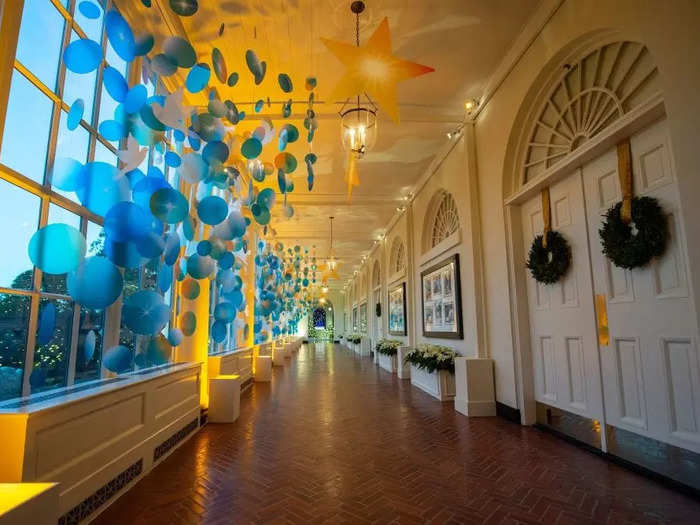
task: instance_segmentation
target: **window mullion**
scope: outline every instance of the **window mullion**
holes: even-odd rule
[[[0,12],[0,149],[2,142],[2,137],[4,129],[5,117],[8,104],[11,80],[23,9],[24,0],[19,0],[12,2],[5,2]]]

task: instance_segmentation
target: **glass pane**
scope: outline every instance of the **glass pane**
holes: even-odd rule
[[[76,360],[75,383],[97,379],[100,377],[101,360],[103,348],[104,324],[104,311],[100,310],[93,310],[81,307],[80,312],[80,322],[78,334],[78,340]]]
[[[0,258],[0,286],[12,288],[32,289],[33,273],[33,266],[28,255],[28,246],[31,236],[35,233],[39,221],[40,205],[40,198],[6,181],[0,179],[0,224],[12,226],[4,229],[3,246],[3,254]]]
[[[49,206],[47,224],[60,223],[64,223],[74,227],[80,231],[80,217],[73,213],[58,205],[51,203]],[[41,287],[42,291],[51,293],[67,295],[66,278],[66,274],[48,274],[44,273],[42,276],[42,282]]]
[[[16,70],[13,70],[12,80],[0,153],[0,161],[12,169],[37,182],[42,183],[45,169],[45,165],[53,106],[53,102],[40,91]]]
[[[98,43],[101,43],[102,35],[103,11],[97,19],[90,19],[84,16],[78,8],[78,5],[81,0],[77,0],[75,4],[74,15],[74,20],[78,25],[86,34],[88,38]],[[99,2],[91,2],[96,5],[102,4]],[[100,11],[102,11],[101,6],[100,7]]]
[[[90,135],[88,131],[80,125],[73,131],[69,130],[66,125],[67,113],[61,110],[61,117],[58,130],[56,152],[55,158],[72,158],[84,164],[87,162],[88,150]],[[76,202],[78,202],[75,192],[65,191],[55,188],[58,193]]]
[[[52,91],[56,91],[56,82],[62,44],[65,20],[48,0],[25,0],[17,46],[16,58]]]
[[[84,102],[84,113],[83,118],[87,123],[92,123],[93,107],[95,96],[97,70],[84,74],[75,73],[67,69],[64,84],[63,98],[64,102],[70,106],[76,99],[81,98]],[[79,36],[73,31],[71,37],[71,42],[79,39]]]
[[[128,63],[121,58],[117,54],[113,49],[110,43],[108,41],[105,57],[108,64],[116,69],[122,73],[128,81]]]
[[[10,399],[21,395],[22,382],[30,311],[30,297],[10,294],[0,294],[0,400]]]
[[[111,97],[104,86],[102,85],[99,114],[98,122],[101,123],[105,121],[114,119],[114,113],[119,104],[118,102]],[[119,142],[117,141],[110,141],[111,144],[118,148]]]
[[[103,162],[117,166],[118,162],[117,156],[99,140],[95,140],[95,146],[94,161],[98,161]]]
[[[66,386],[68,363],[70,352],[73,317],[73,301],[66,300],[42,298],[40,304],[33,369],[30,377],[31,393],[35,393],[54,388]],[[47,314],[49,308],[54,309],[54,315]],[[53,316],[54,322],[44,322],[44,318],[51,320]]]
[[[87,252],[86,256],[104,255],[104,242],[105,236],[103,227],[93,222],[88,222],[86,237],[87,248]]]

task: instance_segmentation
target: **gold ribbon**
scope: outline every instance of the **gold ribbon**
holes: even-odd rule
[[[629,137],[617,145],[618,171],[619,180],[622,196],[622,204],[620,212],[621,218],[624,224],[629,224],[631,220],[631,205],[633,192],[632,183],[632,174],[631,147]]]
[[[541,194],[542,210],[544,227],[542,237],[542,244],[543,248],[547,249],[547,238],[548,234],[551,230],[551,218],[550,197],[549,188],[547,187],[542,189]]]

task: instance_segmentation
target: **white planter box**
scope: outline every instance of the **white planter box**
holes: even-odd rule
[[[357,354],[359,354],[360,353],[361,343],[356,343],[358,344],[353,343],[352,346],[353,351]]]
[[[379,352],[374,351],[378,357],[378,362],[380,367],[385,370],[391,373],[397,373],[397,355],[390,356]]]
[[[411,384],[419,388],[437,399],[441,401],[452,401],[455,397],[455,375],[445,370],[441,370],[430,373],[411,364]]]
[[[397,374],[400,379],[410,379],[411,373],[411,366],[405,363],[404,360],[407,353],[410,352],[411,348],[406,346],[398,347],[397,354]]]
[[[360,348],[359,352],[361,356],[370,356],[371,352],[371,339],[367,337],[363,337],[360,344]]]

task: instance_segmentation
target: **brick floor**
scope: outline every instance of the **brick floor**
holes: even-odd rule
[[[466,418],[455,412],[450,402],[442,404],[371,363],[338,346],[303,347],[287,368],[275,370],[272,384],[255,384],[250,394],[241,401],[241,418],[233,425],[209,424],[97,518],[96,524],[261,523],[479,523],[497,524],[562,523],[700,523],[700,503],[535,429],[523,427],[497,418]]]

